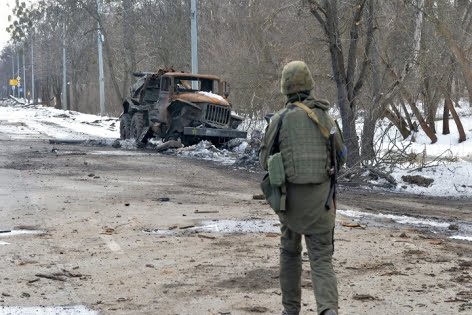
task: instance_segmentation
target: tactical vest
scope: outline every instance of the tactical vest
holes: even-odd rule
[[[322,134],[319,127],[310,119],[304,110],[290,106],[286,112],[280,132],[279,146],[283,161],[287,181],[296,184],[318,184],[323,183],[329,180],[328,172],[330,163],[327,142],[326,138]],[[318,117],[322,125],[329,129],[332,127],[327,115],[322,109],[314,108],[313,110]]]

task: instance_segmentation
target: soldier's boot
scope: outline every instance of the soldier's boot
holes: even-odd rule
[[[337,315],[337,312],[336,311],[332,309],[329,309],[324,311],[320,314],[323,315]]]

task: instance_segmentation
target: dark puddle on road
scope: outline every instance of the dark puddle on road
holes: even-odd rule
[[[40,306],[36,307],[35,306],[31,307],[9,306],[0,306],[0,315],[98,315],[99,312],[89,309],[81,305],[76,306],[58,306],[44,307]]]
[[[337,213],[351,219],[357,223],[368,226],[377,227],[385,227],[390,226],[399,227],[403,227],[407,226],[416,228],[425,232],[432,233],[445,236],[452,239],[472,241],[472,222],[452,220],[448,221],[434,218],[415,217],[404,215],[398,215],[378,213],[373,213],[350,210],[337,210]]]

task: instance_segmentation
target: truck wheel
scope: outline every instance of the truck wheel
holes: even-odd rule
[[[132,118],[131,120],[130,129],[130,137],[133,139],[137,140],[142,133],[144,128],[144,121],[143,114],[141,113],[135,113]]]
[[[120,139],[124,140],[130,138],[130,131],[131,119],[131,115],[127,113],[125,114],[123,114],[120,119]]]

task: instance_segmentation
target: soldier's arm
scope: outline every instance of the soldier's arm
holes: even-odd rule
[[[271,153],[277,131],[278,121],[280,118],[279,114],[275,114],[272,118],[267,128],[263,139],[261,145],[259,153],[259,161],[261,166],[264,170],[268,170],[268,159]]]

